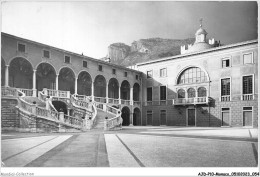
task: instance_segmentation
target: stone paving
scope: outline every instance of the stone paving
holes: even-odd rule
[[[20,167],[24,166],[29,167],[256,167],[258,164],[258,129],[238,128],[222,128],[200,127],[141,127],[125,127],[120,131],[112,131],[94,130],[82,133],[2,133],[2,160],[6,167]]]

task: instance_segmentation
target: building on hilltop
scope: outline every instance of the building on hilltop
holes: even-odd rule
[[[131,125],[149,125],[158,126],[162,125],[173,126],[212,126],[216,127],[227,126],[241,127],[245,126],[258,127],[258,40],[253,40],[224,46],[220,46],[214,39],[207,42],[206,38],[207,32],[201,25],[195,36],[197,41],[187,49],[182,46],[180,55],[136,64],[133,69],[127,68],[60,49],[11,35],[2,32],[1,75],[1,82],[2,88],[10,87],[26,89],[31,97],[37,97],[43,89],[67,91],[75,95],[84,95],[97,105],[99,103],[120,109],[123,120],[122,124],[126,126]],[[72,114],[68,105],[65,109],[68,115]],[[2,128],[7,124],[3,121],[5,114],[2,114]]]

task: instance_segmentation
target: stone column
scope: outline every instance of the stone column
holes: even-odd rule
[[[119,95],[118,100],[119,98],[119,104],[121,104],[121,87],[119,85]]]
[[[92,82],[91,89],[91,93],[92,101],[94,101],[94,82]]]
[[[35,98],[37,94],[35,93],[37,92],[36,87],[36,74],[37,70],[33,70],[33,89],[32,87],[33,91],[33,95]]]
[[[5,86],[8,87],[9,87],[9,65],[6,65],[5,70]]]
[[[109,83],[107,83],[106,86],[106,103],[108,103],[108,87]]]
[[[130,105],[133,105],[133,87],[131,87],[130,90]]]
[[[70,108],[67,108],[67,115],[70,116]]]
[[[130,125],[128,126],[133,126],[133,106],[130,106]]]
[[[75,78],[75,95],[77,95],[77,78]]]
[[[58,88],[58,84],[59,74],[56,74],[56,90],[58,90],[59,86]]]

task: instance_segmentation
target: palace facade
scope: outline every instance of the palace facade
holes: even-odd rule
[[[182,46],[180,55],[160,59],[136,64],[133,69],[127,68],[43,44],[4,33],[2,33],[1,76],[1,82],[2,88],[18,88],[23,90],[27,96],[38,97],[40,91],[46,89],[67,91],[71,94],[87,96],[90,102],[102,103],[119,109],[123,120],[123,125],[149,125],[158,126],[162,125],[173,126],[206,126],[258,127],[258,40],[247,41],[235,44],[221,46],[213,39],[208,41],[206,37],[207,33],[201,26],[195,35],[196,39],[195,43],[187,48]]]

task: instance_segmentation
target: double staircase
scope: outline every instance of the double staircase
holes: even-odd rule
[[[26,89],[6,87],[2,87],[1,94],[2,92],[2,98],[16,98],[18,101],[17,107],[19,112],[19,118],[29,122],[28,125],[31,131],[35,132],[42,131],[46,130],[48,126],[48,131],[58,132],[79,131],[86,131],[92,129],[102,129],[107,130],[122,129],[122,121],[121,114],[120,110],[110,106],[103,102],[98,102],[98,99],[91,100],[90,97],[83,95],[73,95],[68,91],[55,90],[47,89],[46,88],[38,92],[38,97],[33,97],[31,89]],[[65,114],[53,106],[52,101],[61,101],[65,103],[69,108],[74,110],[74,115]]]

